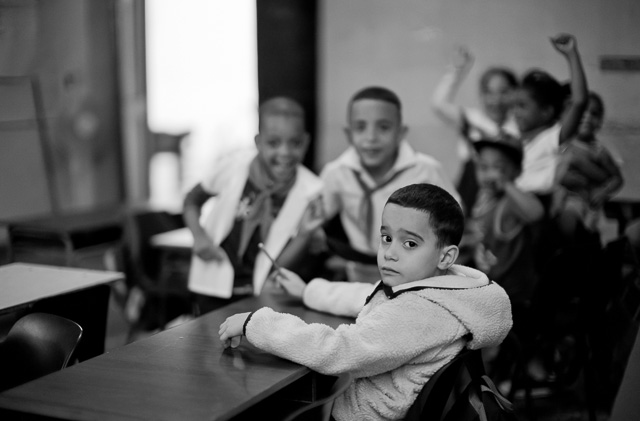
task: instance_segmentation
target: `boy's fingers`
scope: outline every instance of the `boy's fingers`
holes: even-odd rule
[[[230,343],[231,348],[236,348],[240,345],[241,341],[241,337],[240,336],[236,336],[236,337],[231,338]]]

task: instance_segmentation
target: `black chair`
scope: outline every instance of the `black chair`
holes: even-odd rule
[[[475,409],[468,403],[473,395],[482,402],[491,400],[495,403],[494,408],[501,407],[500,411],[508,418],[515,419],[511,403],[499,393],[491,381],[486,375],[482,359],[481,350],[463,350],[460,354],[436,372],[423,388],[405,416],[404,421],[441,421],[454,421],[473,418],[473,413]]]
[[[310,420],[325,421],[329,420],[334,405],[335,399],[345,391],[352,382],[353,378],[348,372],[337,377],[330,388],[326,388],[317,392],[318,394],[314,401],[298,409],[286,417],[283,421],[306,421]]]
[[[6,390],[47,374],[63,369],[67,366],[74,351],[82,336],[82,329],[80,325],[68,319],[48,313],[31,313],[20,318],[12,327],[3,342],[0,342],[0,390]]]
[[[134,337],[138,331],[151,331],[157,329],[163,329],[167,321],[182,314],[191,312],[191,305],[188,291],[186,286],[191,254],[183,251],[160,250],[152,246],[150,242],[152,236],[184,227],[184,223],[180,214],[172,214],[166,211],[144,210],[134,210],[127,219],[125,258],[125,269],[130,293],[137,288],[142,292],[144,301],[139,315],[136,320],[129,320],[132,324],[130,339]]]

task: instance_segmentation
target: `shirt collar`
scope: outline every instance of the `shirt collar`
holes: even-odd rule
[[[398,155],[393,166],[387,174],[385,178],[386,179],[393,176],[397,172],[412,166],[416,164],[416,159],[415,152],[408,142],[403,139],[399,145]],[[375,184],[367,172],[362,165],[356,150],[353,146],[350,146],[342,155],[339,159],[343,165],[365,175],[365,179],[368,183]]]
[[[427,288],[457,290],[475,288],[485,286],[491,283],[484,274],[475,270],[454,264],[445,275],[428,278],[391,287],[384,284],[383,281],[379,281],[372,292],[365,301],[365,306],[375,296],[378,291],[382,290],[390,300],[405,292],[422,290]]]

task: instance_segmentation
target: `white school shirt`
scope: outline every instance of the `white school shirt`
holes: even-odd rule
[[[201,183],[207,193],[215,195],[211,200],[211,209],[201,220],[204,229],[216,245],[220,245],[232,229],[242,194],[249,175],[249,167],[257,152],[255,147],[236,151],[222,157],[215,163],[213,174]],[[269,254],[277,258],[291,238],[296,235],[313,212],[311,204],[321,196],[322,182],[317,176],[300,164],[297,168],[296,180],[288,194],[283,205],[271,226],[264,242],[265,248]],[[194,255],[191,264],[188,287],[191,292],[222,298],[231,298],[234,280],[234,270],[228,258],[220,260],[205,261]],[[253,275],[253,285],[254,295],[259,295],[268,276],[271,263],[264,253],[259,253],[256,259]]]
[[[555,175],[559,157],[559,145],[560,141],[559,136],[561,127],[560,124],[556,124],[538,133],[533,139],[524,143],[524,152],[522,168],[522,172],[516,180],[516,186],[524,191],[539,194],[543,194],[550,193],[554,186]]]
[[[351,146],[340,156],[326,165],[320,175],[324,183],[323,200],[325,215],[328,220],[339,213],[342,224],[352,247],[359,252],[376,255],[380,239],[380,227],[383,208],[388,198],[395,190],[408,185],[418,183],[428,183],[436,185],[446,190],[461,204],[460,198],[452,183],[444,172],[440,163],[434,157],[415,151],[406,140],[400,142],[398,155],[395,163],[384,179],[387,180],[395,176],[398,172],[403,171],[394,180],[382,188],[374,192],[372,196],[373,214],[373,224],[369,229],[369,235],[365,232],[361,221],[360,208],[364,193],[353,172],[358,172],[364,183],[371,188],[375,188],[376,183],[366,170],[362,167],[360,159],[355,149]]]

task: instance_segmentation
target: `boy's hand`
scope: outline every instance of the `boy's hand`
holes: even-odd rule
[[[194,236],[194,240],[193,251],[198,257],[205,261],[218,260],[223,260],[223,255],[222,250],[214,244],[212,240],[206,235],[201,235],[199,236]]]
[[[289,270],[284,268],[280,268],[280,270],[276,272],[275,279],[278,284],[284,288],[289,295],[299,298],[301,298],[304,290],[307,284],[295,273]]]
[[[550,38],[552,44],[557,51],[566,56],[576,51],[577,49],[577,43],[574,35],[562,33]]]
[[[229,347],[235,348],[239,346],[243,333],[243,328],[248,316],[252,313],[247,312],[245,313],[239,313],[229,317],[220,325],[219,332],[220,341],[223,343],[224,349]]]
[[[456,49],[452,64],[455,69],[459,71],[465,71],[469,70],[472,66],[474,62],[474,56],[466,46],[461,46]]]

